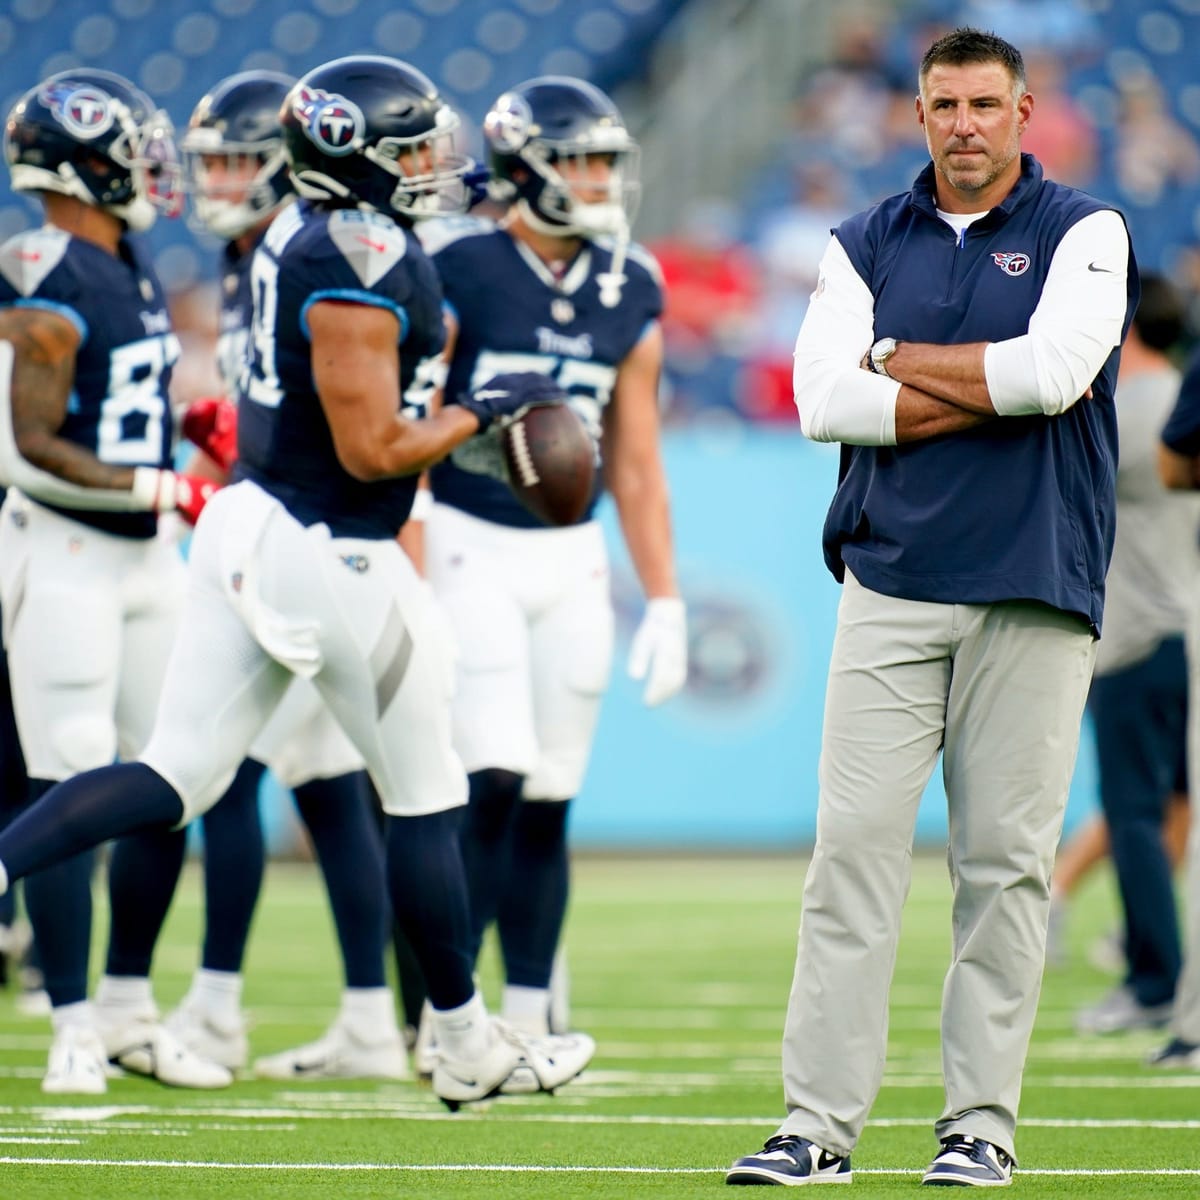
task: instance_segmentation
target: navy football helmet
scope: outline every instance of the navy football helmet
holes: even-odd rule
[[[434,84],[418,69],[390,57],[359,55],[338,59],[314,69],[296,83],[285,102],[282,115],[285,149],[295,189],[301,197],[381,212],[410,220],[465,209],[468,195],[463,179],[475,163],[455,150],[454,135],[462,122],[440,97]]]
[[[176,217],[182,209],[181,173],[171,123],[165,113],[155,107],[147,95],[122,76],[101,69],[79,68],[56,73],[23,95],[6,119],[4,150],[14,192],[53,192],[72,196],[121,218],[130,229],[145,230],[152,225],[159,211]]]
[[[280,115],[281,107],[296,80],[283,74],[262,70],[254,70],[232,75],[219,83],[196,104],[181,144],[186,176],[196,219],[207,230],[227,240],[238,238],[276,213],[293,194],[284,151]]]
[[[619,110],[604,92],[584,80],[546,75],[527,81],[500,95],[485,118],[484,129],[492,175],[488,193],[499,202],[515,202],[524,220],[535,230],[549,235],[593,237],[606,234],[627,238],[638,193],[638,147],[625,126]],[[581,172],[587,156],[610,155],[612,166],[607,185],[608,196],[598,203],[578,200],[559,168],[568,160],[578,160]]]

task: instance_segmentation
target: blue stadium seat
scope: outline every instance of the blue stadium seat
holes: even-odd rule
[[[385,53],[408,60],[431,76],[468,122],[477,126],[491,101],[506,85],[546,72],[580,74],[609,89],[643,71],[652,42],[687,0],[471,0],[405,0],[383,7],[361,0],[217,0],[186,8],[143,0],[13,0],[0,15],[0,101],[4,114],[26,89],[54,71],[82,65],[112,69],[134,80],[168,111],[177,128],[184,126],[196,101],[216,81],[239,70],[264,67],[298,75],[324,61],[351,53]],[[213,248],[198,242],[182,222],[163,222],[148,234],[168,287],[184,287],[215,272]],[[37,205],[8,191],[7,178],[0,178],[0,240],[38,220]]]

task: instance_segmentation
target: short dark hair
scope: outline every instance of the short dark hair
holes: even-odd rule
[[[944,35],[934,42],[925,53],[920,64],[919,80],[923,81],[931,68],[942,64],[960,66],[965,64],[999,62],[1007,69],[1015,84],[1024,90],[1026,78],[1024,60],[1019,50],[1006,40],[991,32],[986,32],[970,27],[959,27]]]
[[[1165,277],[1152,272],[1142,272],[1141,277],[1141,296],[1133,317],[1133,324],[1142,342],[1153,350],[1166,351],[1180,341],[1185,331],[1185,302],[1181,290]]]

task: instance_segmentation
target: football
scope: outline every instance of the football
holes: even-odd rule
[[[546,524],[563,527],[577,522],[586,513],[596,485],[597,461],[596,447],[580,416],[566,403],[532,405],[503,426],[502,445],[511,488],[527,509]]]

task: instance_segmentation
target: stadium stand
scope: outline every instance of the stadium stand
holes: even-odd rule
[[[262,67],[298,75],[320,62],[351,53],[381,53],[403,58],[424,70],[461,112],[466,123],[475,128],[495,95],[506,85],[544,72],[581,75],[610,90],[642,69],[652,43],[686,0],[506,0],[413,0],[382,6],[361,0],[221,0],[184,5],[135,0],[13,0],[0,15],[0,103],[5,114],[23,91],[45,76],[73,66],[101,67],[122,73],[144,87],[181,129],[198,99],[213,82],[236,71]],[[213,272],[213,244],[200,243],[182,222],[160,222],[150,235],[164,283],[172,290],[183,288]],[[0,240],[28,226],[35,218],[34,208],[8,191],[6,180],[0,181]]]

